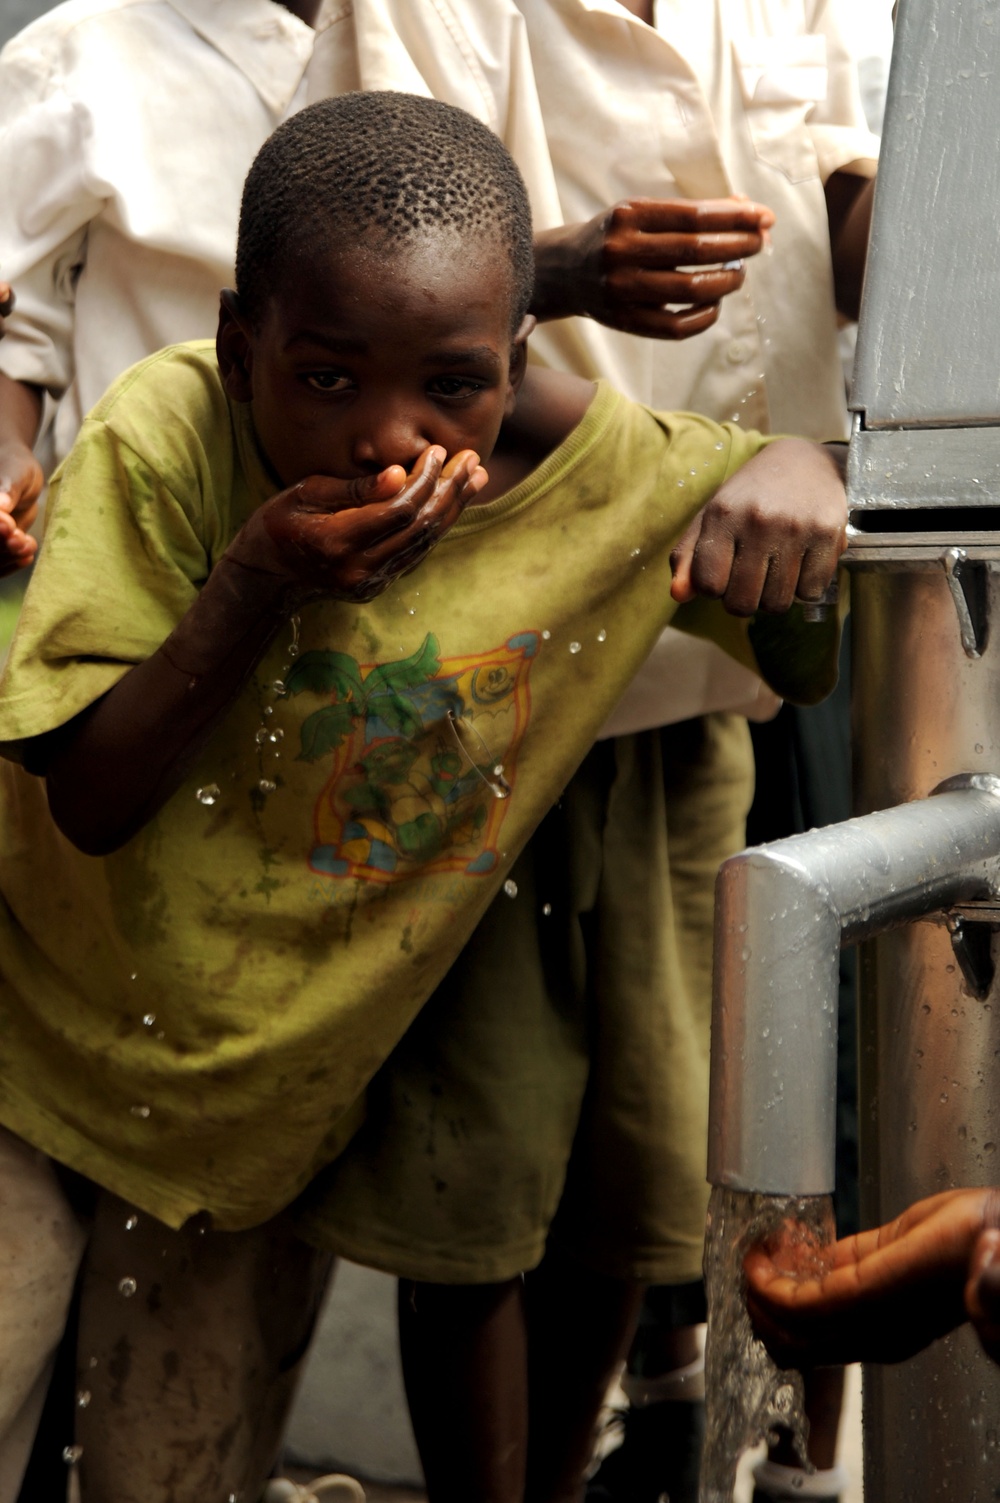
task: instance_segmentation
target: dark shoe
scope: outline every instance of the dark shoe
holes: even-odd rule
[[[672,1401],[627,1408],[622,1417],[623,1443],[604,1458],[587,1487],[585,1503],[660,1503],[665,1498],[671,1503],[697,1503],[699,1471],[705,1424],[704,1403],[696,1401]]]

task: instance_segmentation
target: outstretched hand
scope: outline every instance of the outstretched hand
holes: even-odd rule
[[[39,497],[44,481],[43,470],[31,450],[16,440],[0,445],[0,577],[31,565],[38,548],[37,541],[27,533],[37,515]]]
[[[43,472],[29,446],[12,439],[0,445],[0,577],[27,566],[33,561],[38,545],[27,533],[37,514],[37,503],[44,481]],[[10,284],[0,281],[0,339],[5,333],[4,320],[13,311],[16,300]]]
[[[540,320],[583,314],[615,329],[647,337],[674,340],[688,338],[710,327],[717,320],[722,299],[742,286],[745,276],[743,260],[760,252],[775,217],[767,207],[738,197],[714,200],[665,200],[637,199],[621,202],[587,222],[541,233],[535,238],[536,290],[532,310]]]
[[[234,561],[263,573],[287,577],[292,595],[297,602],[320,595],[362,603],[382,593],[394,580],[417,566],[458,518],[467,503],[485,486],[487,475],[473,451],[463,451],[447,460],[443,449],[431,445],[419,458],[408,476],[402,465],[392,465],[378,474],[346,481],[314,475],[272,498],[252,516],[228,550]]]
[[[835,1243],[830,1270],[818,1276],[811,1270],[797,1271],[782,1233],[749,1251],[745,1259],[748,1309],[758,1334],[779,1361],[801,1365],[870,1361],[891,1363],[904,1360],[971,1318],[989,1355],[1000,1361],[1000,1190],[981,1189],[946,1192],[918,1202],[893,1222]]]
[[[768,445],[726,481],[688,527],[671,554],[672,597],[681,604],[699,596],[721,599],[727,610],[736,616],[787,612],[795,599],[819,601],[832,579],[846,543],[846,500],[840,461],[836,452],[805,440],[783,439]]]

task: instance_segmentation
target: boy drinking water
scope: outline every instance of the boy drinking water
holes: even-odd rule
[[[255,1496],[273,1451],[328,1260],[301,1242],[283,1209],[339,1154],[363,1117],[365,1088],[452,962],[680,601],[715,595],[736,615],[780,611],[825,589],[843,545],[844,489],[827,451],[682,416],[658,417],[599,386],[525,369],[532,232],[522,182],[498,139],[459,110],[394,93],[347,96],[299,113],[266,144],[246,182],[234,293],[224,294],[217,345],[177,346],[131,369],[94,410],[53,488],[52,519],[0,692],[0,734],[9,758],[0,775],[0,1122],[4,1123],[0,1241],[11,1267],[30,1225],[33,1291],[0,1406],[16,1471],[16,1417],[42,1379],[87,1239],[81,1330],[80,1472],[85,1500],[154,1503]],[[810,698],[828,687],[834,629],[757,620],[749,630],[706,603],[687,607],[693,624],[765,670],[778,689]],[[0,1322],[13,1317],[13,1294],[1,1292]]]

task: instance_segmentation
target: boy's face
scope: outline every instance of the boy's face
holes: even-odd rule
[[[441,445],[449,455],[471,448],[485,461],[492,451],[503,419],[512,406],[523,368],[525,341],[534,321],[527,318],[515,337],[511,333],[512,274],[505,254],[476,239],[461,246],[454,235],[435,234],[407,244],[389,258],[359,247],[317,256],[297,265],[271,299],[258,328],[251,329],[232,294],[224,294],[218,342],[220,365],[230,397],[251,403],[256,435],[271,468],[284,488],[314,473],[348,480],[400,464],[408,471],[428,445]]]

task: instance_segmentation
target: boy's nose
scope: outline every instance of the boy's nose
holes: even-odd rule
[[[352,441],[352,462],[365,473],[377,473],[389,465],[398,464],[409,470],[430,443],[413,416],[403,411],[392,412],[375,409],[370,421],[359,423]]]

